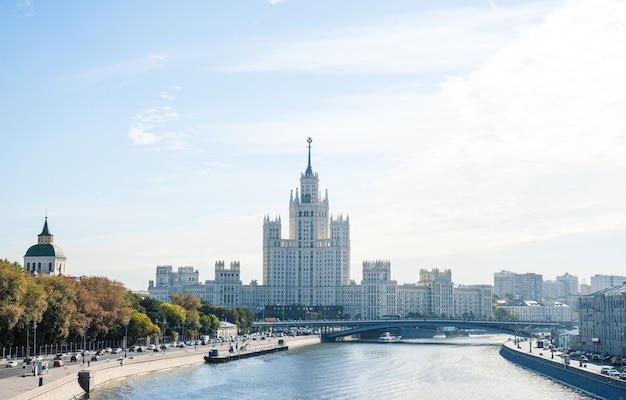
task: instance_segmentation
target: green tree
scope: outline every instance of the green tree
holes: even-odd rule
[[[25,339],[21,333],[29,328],[31,321],[40,320],[47,306],[44,292],[34,281],[33,277],[25,272],[19,263],[12,263],[5,259],[0,261],[0,341],[5,344],[11,345],[15,343],[16,337],[20,337],[20,342]]]
[[[134,338],[151,336],[156,335],[160,333],[160,328],[151,321],[149,317],[145,314],[137,311],[133,311],[130,318],[130,322],[128,328],[129,336]]]
[[[72,319],[76,314],[76,294],[72,287],[68,282],[71,278],[60,276],[54,276],[40,275],[36,280],[46,294],[47,302],[47,307],[39,323],[38,336],[43,343],[58,343],[66,341],[70,334],[70,328]]]

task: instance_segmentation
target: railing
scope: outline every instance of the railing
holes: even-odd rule
[[[48,344],[37,347],[36,352],[33,345],[30,346],[30,351],[31,355],[37,354],[35,355],[47,356],[54,355],[58,353],[69,353],[76,352],[83,349],[83,342],[76,342],[56,344]],[[10,355],[12,359],[21,358],[25,358],[27,354],[27,346],[24,345],[20,346],[2,347],[2,359],[6,359]],[[95,351],[109,347],[113,348],[122,347],[123,340],[117,341],[89,341],[84,344],[87,346],[86,350]]]

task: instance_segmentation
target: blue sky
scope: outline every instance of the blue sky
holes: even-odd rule
[[[201,280],[212,279],[215,261],[241,261],[243,283],[262,278],[262,223],[264,215],[280,215],[286,225],[290,191],[298,187],[300,174],[306,167],[306,138],[312,136],[312,162],[323,190],[328,190],[332,214],[350,216],[352,245],[351,275],[360,282],[362,260],[391,260],[393,278],[400,283],[418,281],[420,268],[452,268],[454,283],[492,283],[495,271],[536,272],[551,280],[567,271],[585,280],[597,273],[626,275],[626,77],[626,3],[622,1],[331,1],[161,2],[157,1],[51,2],[21,0],[0,2],[0,146],[3,161],[0,176],[4,191],[0,221],[0,258],[22,262],[26,248],[35,243],[47,212],[51,232],[68,257],[69,275],[106,275],[135,290],[145,289],[158,264],[198,267]]]

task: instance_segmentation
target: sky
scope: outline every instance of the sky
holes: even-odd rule
[[[22,262],[26,250],[36,242],[46,217],[55,242],[66,254],[68,275],[107,276],[134,290],[146,290],[158,265],[195,266],[202,281],[214,279],[215,261],[240,261],[242,282],[262,281],[262,218],[281,216],[286,239],[290,195],[307,166],[307,137],[312,137],[311,161],[322,191],[328,190],[331,214],[351,218],[351,278],[360,283],[363,260],[390,260],[392,278],[403,284],[418,282],[420,269],[451,269],[455,284],[492,284],[495,271],[536,272],[551,280],[567,272],[588,283],[594,274],[626,274],[626,1],[548,1],[382,1],[276,0],[167,2],[147,0],[102,2],[17,0],[0,2],[0,180],[3,190],[0,215],[0,259]]]

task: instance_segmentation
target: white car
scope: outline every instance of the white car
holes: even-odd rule
[[[147,350],[148,350],[152,351],[156,349],[156,345],[155,344],[151,344],[147,346]]]
[[[18,362],[14,360],[10,361],[8,361],[6,367],[7,368],[11,368],[16,367],[18,366]]]
[[[620,372],[616,369],[612,369],[608,371],[608,375],[612,377],[620,377]]]

